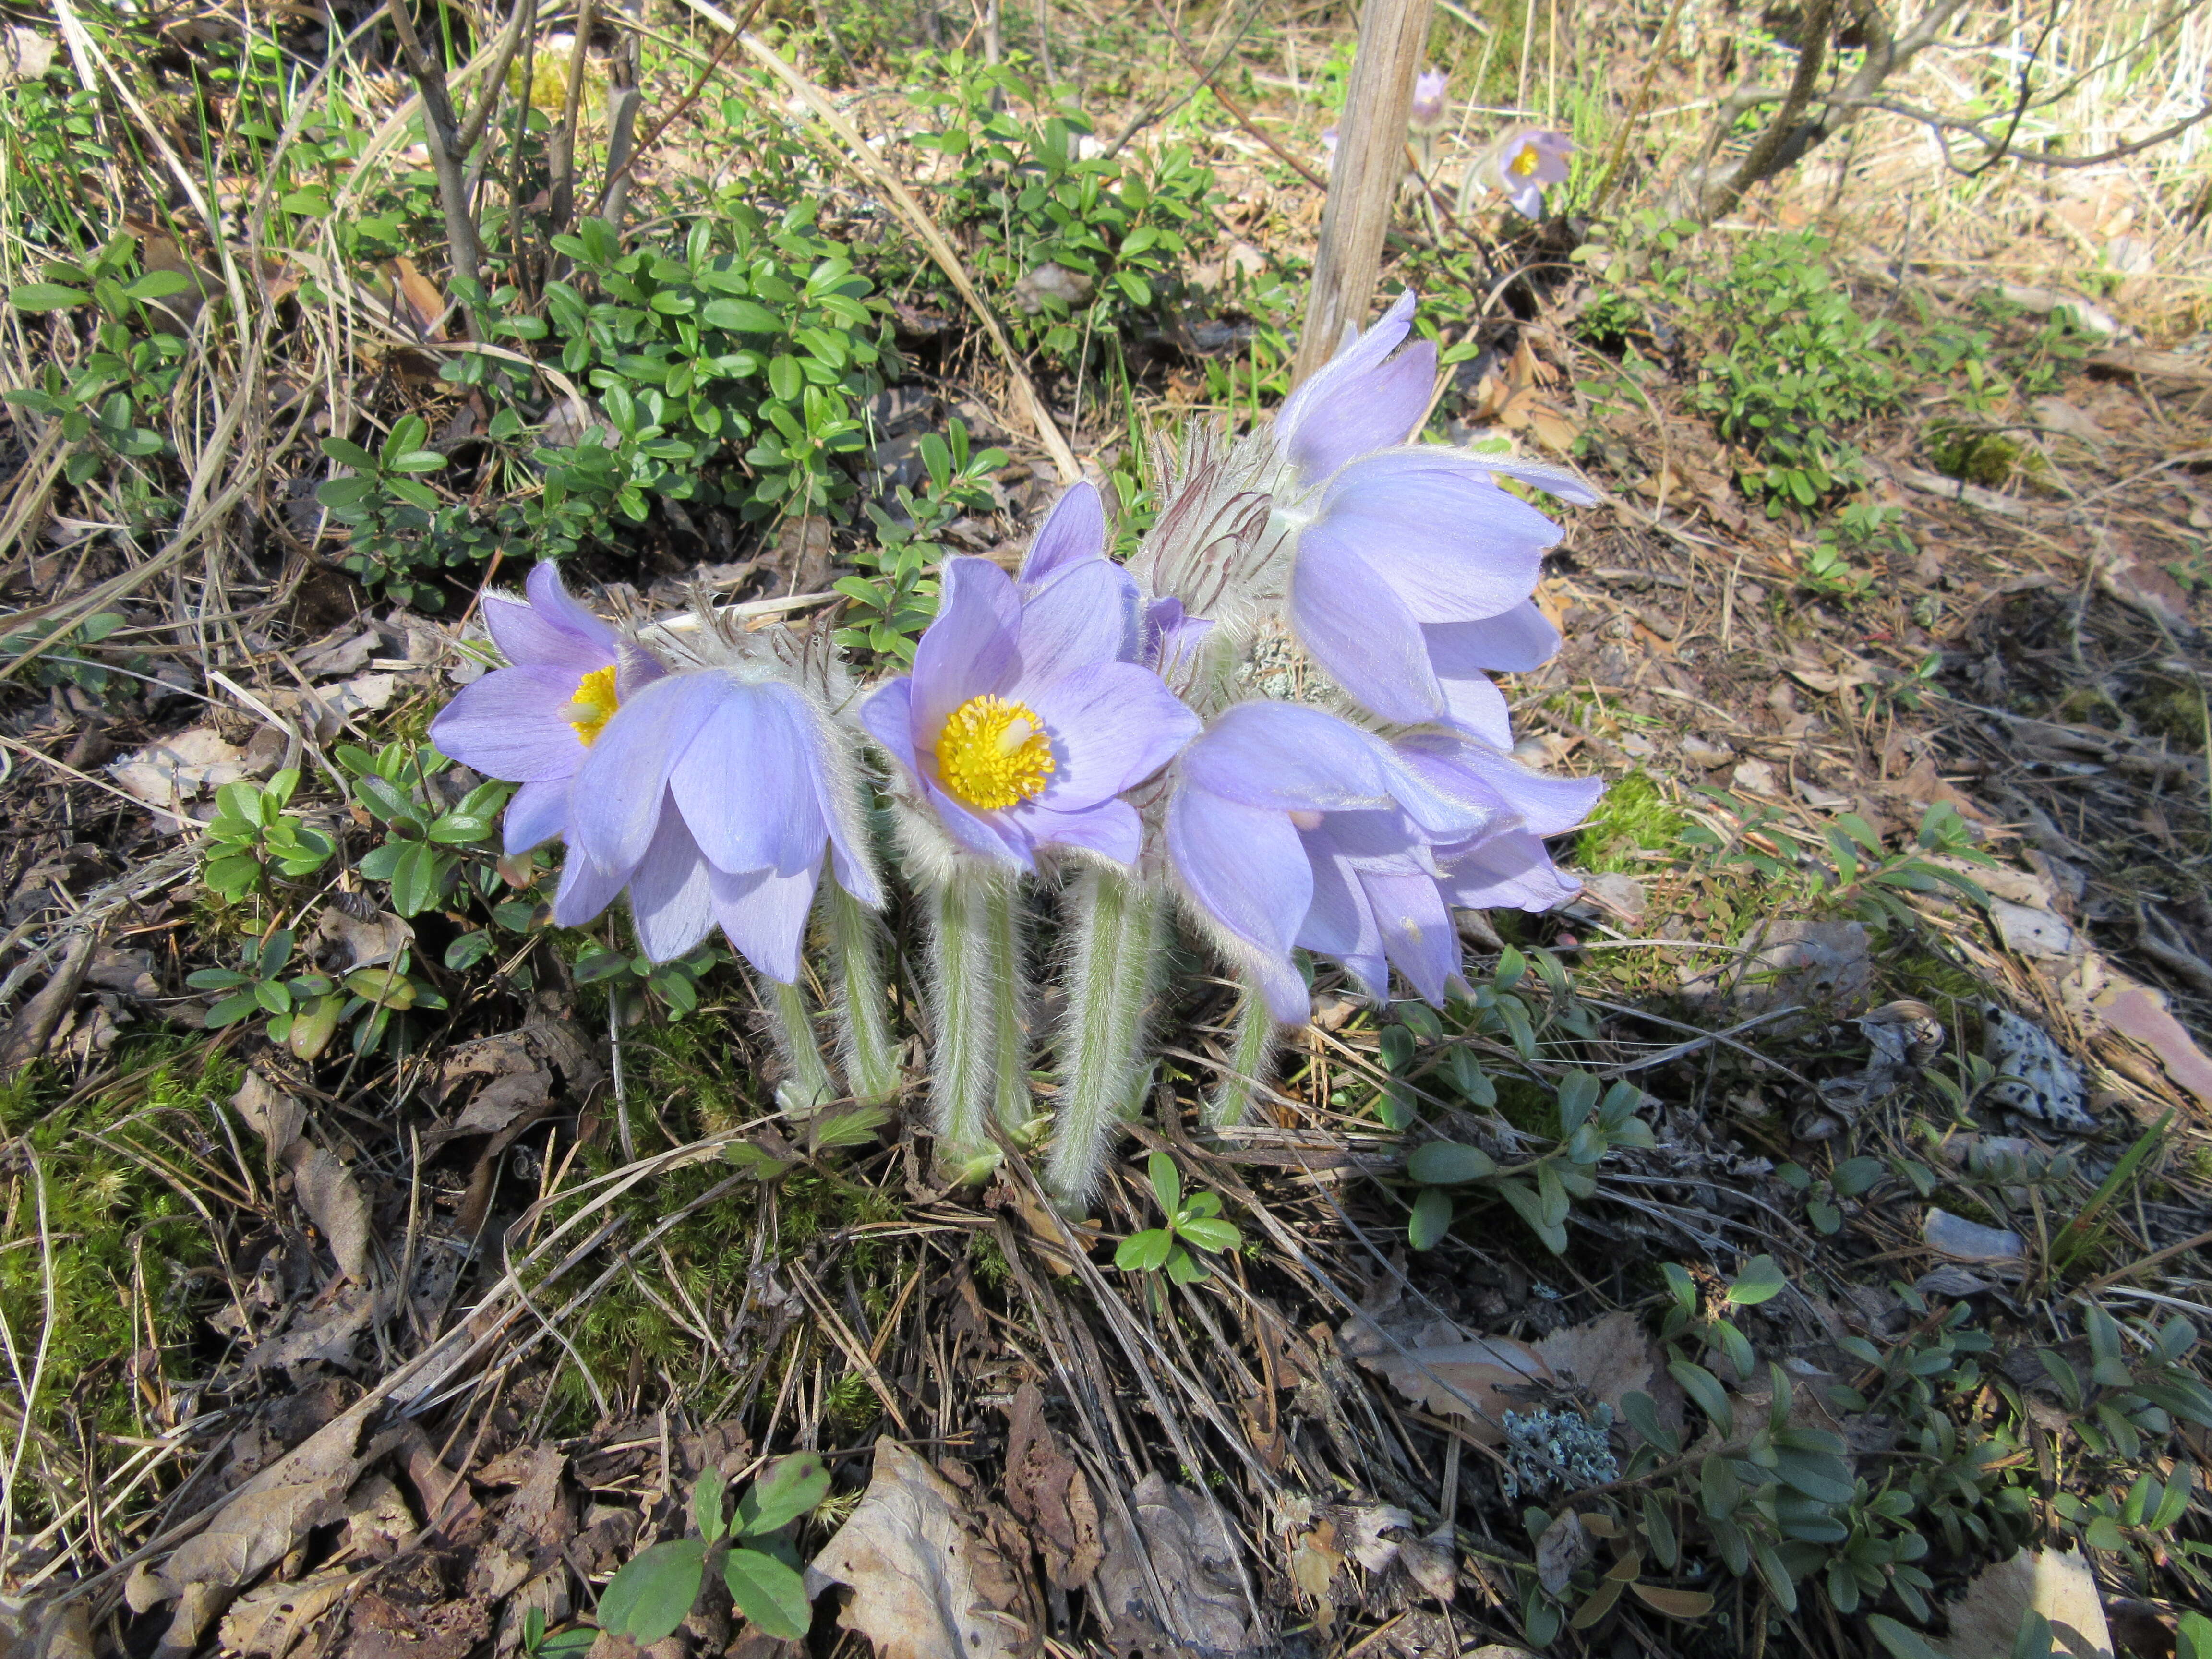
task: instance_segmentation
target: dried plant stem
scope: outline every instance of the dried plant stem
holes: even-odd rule
[[[837,1098],[840,1092],[823,1057],[803,985],[772,981],[771,999],[775,1042],[787,1066],[785,1079],[777,1087],[778,1103],[788,1112],[805,1114]]]
[[[1235,1126],[1244,1120],[1254,1101],[1266,1091],[1279,1037],[1279,1029],[1256,983],[1245,979],[1234,1025],[1235,1040],[1229,1066],[1219,1089],[1208,1102],[1208,1121],[1215,1127]]]
[[[1158,945],[1161,899],[1158,890],[1113,871],[1092,870],[1081,876],[1073,899],[1077,929],[1067,975],[1067,1005],[1059,1046],[1060,1095],[1054,1143],[1046,1170],[1046,1186],[1062,1209],[1078,1214],[1091,1197],[1120,1121],[1135,1107],[1148,1067],[1145,1047],[1146,1024],[1160,954]]]
[[[825,909],[825,927],[836,986],[835,1011],[846,1079],[853,1096],[865,1104],[882,1104],[896,1097],[902,1078],[890,1024],[890,1010],[882,957],[883,928],[878,917],[833,880],[830,884]]]
[[[1022,1027],[1019,945],[1015,926],[1015,880],[1009,872],[963,863],[934,893],[931,970],[934,1025],[932,1112],[943,1158],[958,1164],[981,1157],[990,1146],[985,1114],[993,1113],[1006,1128],[1018,1127],[1029,1116],[1025,1043]]]

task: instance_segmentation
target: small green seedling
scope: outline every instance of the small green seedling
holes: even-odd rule
[[[273,775],[264,787],[243,780],[225,785],[216,793],[217,816],[210,823],[202,848],[202,880],[208,888],[234,904],[254,890],[264,890],[273,874],[295,880],[313,874],[336,851],[331,839],[285,811],[301,781],[297,769],[286,769]]]
[[[1207,1267],[1185,1248],[1187,1243],[1210,1253],[1234,1249],[1243,1242],[1239,1229],[1219,1215],[1221,1202],[1213,1194],[1183,1194],[1180,1174],[1172,1158],[1157,1151],[1148,1157],[1148,1176],[1167,1224],[1136,1233],[1123,1241],[1115,1255],[1115,1266],[1126,1271],[1164,1271],[1176,1284],[1188,1284],[1206,1276]]]
[[[756,1628],[778,1639],[796,1641],[808,1634],[811,1611],[796,1552],[787,1534],[793,1522],[818,1505],[830,1491],[830,1474],[817,1456],[802,1453],[777,1461],[744,1490],[733,1510],[725,1510],[725,1480],[710,1470],[694,1491],[693,1510],[698,1536],[652,1545],[617,1572],[600,1596],[597,1613],[600,1627],[648,1646],[674,1633],[697,1601],[708,1566],[716,1559],[737,1608]]]

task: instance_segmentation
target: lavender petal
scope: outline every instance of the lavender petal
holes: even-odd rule
[[[429,736],[441,751],[490,777],[524,783],[567,777],[578,769],[587,752],[568,714],[578,684],[578,678],[554,666],[528,665],[495,671],[459,690],[430,725]]]
[[[550,841],[563,833],[568,811],[571,780],[563,778],[526,782],[509,799],[503,815],[503,851],[510,859]]]
[[[672,676],[648,685],[607,721],[577,771],[568,837],[605,868],[631,868],[643,858],[656,833],[671,772],[702,726],[729,696],[736,684],[726,674],[707,671]]]
[[[805,932],[819,877],[818,867],[783,875],[763,870],[736,875],[717,871],[711,872],[713,910],[731,943],[757,970],[783,984],[798,982]]]
[[[1085,480],[1070,486],[1054,504],[1031,544],[1022,565],[1019,581],[1025,587],[1039,582],[1076,562],[1100,558],[1105,551],[1107,528],[1103,502],[1097,489]]]

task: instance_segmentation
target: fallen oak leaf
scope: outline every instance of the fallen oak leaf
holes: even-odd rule
[[[867,1638],[878,1659],[1026,1659],[1038,1650],[1042,1622],[1027,1574],[975,1522],[976,1506],[907,1446],[886,1437],[878,1441],[871,1483],[851,1516],[812,1561],[811,1576],[849,1586],[853,1592],[837,1622]]]

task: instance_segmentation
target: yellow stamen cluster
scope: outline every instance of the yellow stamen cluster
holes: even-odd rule
[[[593,744],[620,705],[616,686],[617,668],[611,665],[584,676],[571,702],[569,722],[586,747]]]
[[[1523,143],[1508,164],[1508,170],[1516,177],[1526,178],[1534,174],[1540,163],[1540,155],[1536,147],[1531,143]]]
[[[963,804],[986,810],[1001,810],[1041,793],[1054,768],[1049,739],[1032,708],[986,694],[969,700],[951,714],[933,749],[942,786]]]

